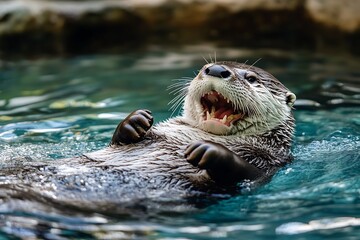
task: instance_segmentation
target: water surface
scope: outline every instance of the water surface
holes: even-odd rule
[[[205,62],[203,58],[209,59],[214,57],[214,49],[210,46],[193,46],[178,50],[153,48],[147,51],[120,55],[93,55],[68,58],[13,61],[0,61],[0,192],[0,238],[42,238],[59,239],[63,238],[150,239],[295,239],[358,239],[360,235],[360,182],[359,178],[360,162],[359,156],[360,144],[360,62],[358,58],[339,54],[333,55],[265,50],[217,49],[217,60],[234,60],[251,64],[260,58],[256,65],[272,73],[301,98],[295,112],[297,127],[293,150],[295,157],[294,162],[280,170],[269,183],[252,192],[247,192],[230,197],[214,196],[202,196],[190,203],[180,197],[159,199],[160,204],[151,206],[152,201],[123,205],[111,200],[111,193],[101,192],[108,195],[110,200],[107,206],[89,202],[87,206],[72,208],[68,206],[59,206],[46,199],[21,189],[21,196],[14,196],[7,187],[11,182],[6,173],[6,169],[16,166],[18,162],[56,161],[63,158],[78,156],[85,152],[97,150],[107,146],[118,122],[135,109],[151,109],[157,122],[177,114],[170,111],[168,103],[174,96],[165,90],[177,79],[184,77],[193,77]],[[80,191],[91,185],[91,179],[66,179],[76,186],[76,196],[87,195]],[[103,178],[101,187],[116,183],[116,179],[101,172],[94,177]],[[29,201],[29,207],[16,208],[16,201]],[[30,208],[35,201],[40,208]]]

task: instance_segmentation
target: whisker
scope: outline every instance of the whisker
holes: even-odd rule
[[[180,94],[176,96],[167,104],[169,105],[174,103],[177,102],[177,101],[187,95],[185,94]]]
[[[169,109],[171,112],[171,118],[175,113],[175,112],[179,110],[181,107],[182,109],[183,103],[182,105],[183,101],[182,99],[180,102],[179,100],[179,102],[175,104],[171,107]]]
[[[186,80],[182,79],[184,80],[179,80],[175,82],[174,82],[168,86],[183,84],[184,86],[184,84],[188,84],[190,81],[191,80]]]
[[[171,87],[173,88],[168,88],[165,90],[169,91],[169,95],[176,95],[172,93],[175,92],[181,89],[187,89],[188,86],[186,86],[180,85],[182,86]]]
[[[169,95],[177,95],[181,93],[182,92],[187,92],[187,87],[181,87],[173,89],[170,91],[169,89]]]
[[[167,90],[171,90],[175,89],[175,90],[179,88],[180,86],[180,88],[187,87],[193,79],[194,78],[186,77],[182,77],[184,78],[176,79],[172,79],[172,81],[177,81],[169,85],[166,89]]]
[[[213,62],[213,60],[210,53],[209,55],[211,62],[212,64]]]
[[[208,60],[203,56],[202,57],[205,61],[208,65],[209,64]]]
[[[189,85],[189,83],[175,83],[170,85],[165,89],[170,90],[171,90],[175,88],[184,87]]]
[[[187,87],[184,88],[184,87],[176,89],[175,89],[169,92],[171,94],[175,95],[179,94],[179,93],[187,90]]]
[[[261,58],[257,59],[251,66],[249,66],[247,70],[248,70],[252,67],[263,58]]]
[[[247,64],[248,60],[247,60],[242,64],[242,68],[243,67]]]
[[[194,79],[191,77],[183,77],[181,78],[173,79],[170,81],[186,81],[190,80],[190,81]]]
[[[172,110],[172,116],[181,106],[182,108],[183,104],[184,99],[185,98],[181,99],[172,105],[169,109],[171,112]]]
[[[178,99],[171,104],[170,110],[174,109],[175,107],[175,109],[179,107],[179,106],[183,101],[185,97],[185,94],[184,96],[180,96],[182,97]],[[169,103],[168,105],[170,105]]]
[[[175,85],[179,85],[184,84],[182,85],[188,84],[192,81],[190,79],[188,80],[180,80],[169,85],[170,86]]]
[[[174,99],[170,102],[174,102],[173,103],[169,110],[172,110],[172,112],[170,116],[171,117],[173,116],[175,112],[179,109],[179,107],[183,105],[184,104],[182,104],[186,96],[186,94],[182,95],[181,94],[176,97],[177,99],[175,102]],[[169,105],[170,105],[170,103],[168,104]]]

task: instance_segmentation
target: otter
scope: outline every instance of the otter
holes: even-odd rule
[[[119,123],[108,147],[79,157],[43,162],[31,161],[17,162],[16,166],[0,169],[0,175],[7,175],[7,184],[1,185],[1,191],[6,193],[7,199],[17,198],[26,194],[47,204],[51,203],[55,207],[76,204],[82,206],[92,206],[97,209],[96,201],[105,202],[100,208],[108,207],[110,201],[132,202],[136,199],[157,199],[165,193],[172,192],[171,196],[188,196],[190,192],[217,191],[237,188],[242,183],[256,183],[270,178],[279,168],[292,161],[291,147],[295,124],[292,112],[292,107],[296,98],[282,83],[269,73],[259,68],[234,62],[225,62],[207,63],[193,79],[183,86],[183,92],[175,99],[181,101],[183,107],[181,115],[153,125],[154,121],[151,111],[144,109],[136,110]]]
[[[294,119],[292,113],[292,107],[296,98],[295,94],[289,91],[282,83],[269,73],[259,68],[235,62],[225,62],[207,63],[199,72],[197,76],[184,87],[184,98],[182,115],[165,121],[152,126],[154,121],[150,110],[136,110],[124,119],[117,127],[112,138],[109,148],[85,155],[90,160],[125,171],[140,172],[143,178],[161,178],[164,185],[181,187],[218,185],[225,186],[231,186],[245,180],[253,181],[266,178],[273,175],[276,170],[292,160],[292,156],[290,151],[294,129]]]

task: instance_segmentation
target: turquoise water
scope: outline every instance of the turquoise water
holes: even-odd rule
[[[82,206],[73,209],[55,205],[22,189],[22,195],[14,197],[5,190],[9,183],[5,170],[15,166],[17,162],[45,160],[56,161],[61,158],[77,156],[107,146],[117,123],[133,110],[143,108],[151,109],[157,122],[177,114],[170,111],[168,103],[174,96],[165,90],[178,78],[191,77],[205,62],[202,57],[209,59],[209,51],[214,58],[214,49],[210,46],[194,46],[177,50],[169,49],[165,51],[155,48],[142,52],[119,55],[96,55],[57,59],[0,61],[0,238],[37,238],[59,239],[63,238],[144,239],[360,239],[360,154],[360,58],[343,55],[330,55],[299,52],[295,53],[271,50],[216,49],[217,59],[252,63],[261,58],[255,65],[267,70],[277,77],[301,99],[313,100],[322,105],[318,108],[309,106],[308,102],[300,101],[295,111],[297,126],[293,150],[295,157],[294,162],[280,170],[269,183],[253,191],[229,197],[217,196],[201,196],[190,203],[181,198],[162,199],[160,206],[150,207],[151,211],[142,208],[152,203],[144,200],[143,204],[122,206],[116,202],[110,202],[108,208]],[[17,207],[16,202],[20,199],[24,201],[39,201],[39,208],[25,207]],[[129,215],[117,209],[128,208]],[[106,177],[104,182],[114,180]]]

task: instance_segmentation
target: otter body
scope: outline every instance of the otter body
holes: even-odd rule
[[[291,108],[295,100],[295,96],[273,76],[261,69],[254,67],[232,62],[219,62],[205,65],[199,73],[184,89],[184,102],[183,115],[158,124],[152,128],[153,119],[149,110],[137,110],[130,114],[117,128],[112,139],[111,146],[107,149],[85,155],[90,159],[123,171],[140,172],[146,180],[160,178],[165,186],[173,186],[189,188],[190,186],[233,185],[243,180],[256,180],[270,176],[280,167],[292,160],[290,150],[294,128],[294,120],[291,112]]]
[[[260,68],[232,62],[219,62],[205,65],[196,77],[182,88],[177,99],[183,102],[183,114],[152,126],[153,118],[149,110],[136,110],[119,124],[114,133],[110,146],[102,150],[86,154],[82,157],[59,160],[42,164],[26,164],[20,168],[7,170],[7,174],[14,183],[3,187],[9,186],[11,194],[21,190],[21,182],[25,184],[38,194],[50,196],[51,199],[71,201],[98,199],[100,195],[110,198],[133,199],[135,195],[143,197],[145,193],[154,196],[165,190],[178,191],[182,194],[192,188],[199,189],[234,186],[241,181],[248,180],[254,181],[272,176],[278,168],[291,161],[292,157],[290,150],[294,128],[294,120],[291,110],[296,97],[274,77]]]

